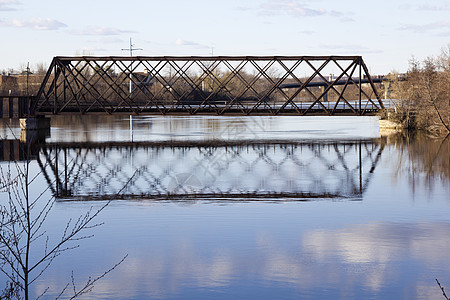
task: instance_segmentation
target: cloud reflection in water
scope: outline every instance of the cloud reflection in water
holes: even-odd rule
[[[428,298],[439,297],[439,291],[433,283],[434,270],[450,269],[450,255],[446,241],[450,240],[450,223],[437,223],[400,224],[394,223],[367,224],[331,230],[327,229],[314,229],[299,233],[279,236],[260,228],[255,228],[250,239],[245,244],[230,236],[214,237],[209,236],[209,229],[202,233],[209,242],[198,243],[197,236],[183,235],[182,230],[168,233],[163,242],[156,240],[148,241],[153,245],[145,251],[141,246],[138,251],[132,254],[123,266],[99,283],[91,296],[114,295],[119,298],[149,297],[159,299],[187,298],[191,297],[206,298],[218,295],[244,295],[247,288],[253,295],[267,291],[267,295],[278,294],[282,297],[289,295],[310,296],[314,298],[320,295],[330,297],[340,296],[346,298],[401,295],[407,290],[411,298]],[[409,280],[417,281],[420,285],[408,286]],[[416,268],[427,272],[415,273]]]

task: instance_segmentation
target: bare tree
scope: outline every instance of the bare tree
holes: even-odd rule
[[[394,77],[391,82],[394,91],[394,95],[400,99],[399,105],[394,113],[391,114],[391,119],[403,124],[405,128],[420,129],[430,131],[450,133],[450,44],[448,49],[443,49],[441,55],[434,57],[429,57],[420,62],[416,59],[412,58],[409,63],[410,67],[406,75],[406,80],[402,81]]]
[[[55,202],[54,196],[47,200],[42,198],[48,194],[46,188],[36,197],[32,199],[30,192],[30,187],[36,180],[39,174],[35,175],[30,175],[30,162],[31,148],[28,143],[26,150],[26,162],[12,162],[5,168],[0,168],[0,191],[8,196],[0,204],[0,270],[8,280],[1,294],[0,299],[6,298],[29,299],[30,295],[30,288],[35,281],[42,276],[56,258],[66,251],[79,247],[79,241],[93,236],[89,230],[100,225],[94,221],[100,213],[111,203],[107,202],[98,208],[92,208],[83,215],[74,220],[70,219],[62,230],[61,236],[57,239],[51,238],[45,229],[46,220]],[[92,290],[94,284],[119,265],[126,257],[126,256],[110,269],[97,278],[91,279],[77,289],[72,274],[72,282],[69,282],[58,297],[63,297],[75,298]],[[37,244],[45,246],[37,248]]]
[[[46,63],[42,62],[40,62],[35,65],[35,69],[34,70],[36,75],[45,75],[47,71],[48,68]]]
[[[445,87],[445,80],[446,74],[440,69],[436,58],[429,57],[423,61],[423,66],[421,71],[420,82],[423,87],[422,96],[423,100],[427,101],[427,106],[431,106],[436,114],[440,122],[446,129],[449,134],[450,132],[450,125],[446,123],[444,119],[442,114],[447,110],[447,117],[448,115],[448,109],[444,108],[442,104],[448,101],[446,98],[448,92]]]

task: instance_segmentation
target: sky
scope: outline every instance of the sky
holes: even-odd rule
[[[133,55],[150,56],[193,55],[207,56],[217,55],[361,55],[372,75],[406,71],[411,57],[422,59],[440,54],[442,49],[450,44],[450,0],[380,0],[376,1],[352,0],[245,0],[165,0],[129,1],[107,0],[0,0],[0,70],[12,68],[18,69],[29,63],[32,68],[39,63],[49,64],[54,56],[94,55],[99,56],[126,56],[130,53],[121,49],[129,48],[131,37],[135,47],[143,49],[134,51]]]

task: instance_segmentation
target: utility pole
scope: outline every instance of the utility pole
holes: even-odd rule
[[[26,102],[27,110],[27,117],[31,116],[30,115],[30,104],[29,97],[29,79],[30,71],[29,62],[27,63],[26,74],[26,88],[27,104]]]
[[[144,50],[141,48],[134,48],[133,49],[134,45],[132,42],[132,38],[130,36],[130,45],[128,49],[122,49],[122,51],[129,51],[130,53],[130,57],[134,56],[133,55],[133,50]],[[131,62],[130,67],[130,81],[129,90],[130,96],[131,98],[133,87],[132,77],[133,67],[133,62]]]

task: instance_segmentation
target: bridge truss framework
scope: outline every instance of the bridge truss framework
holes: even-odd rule
[[[244,115],[257,114],[279,115],[284,114],[319,114],[332,115],[340,113],[362,115],[375,112],[384,107],[375,85],[361,56],[275,56],[253,57],[248,56],[190,57],[55,57],[52,62],[37,95],[30,104],[31,114],[90,113],[153,113],[166,114],[177,113],[222,115],[231,113]]]

